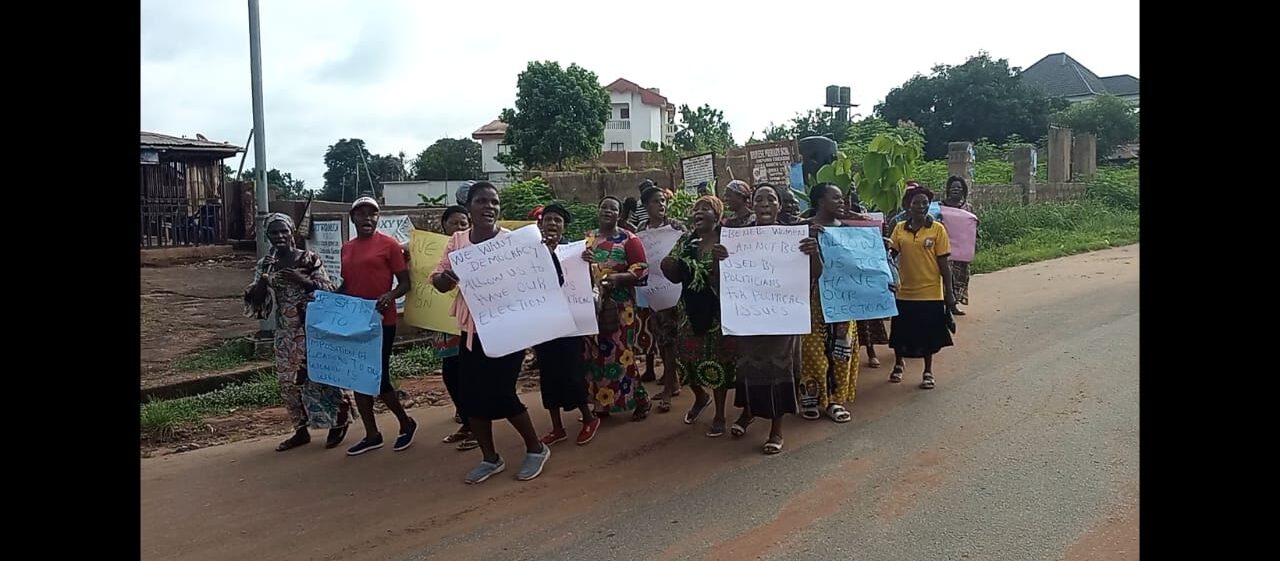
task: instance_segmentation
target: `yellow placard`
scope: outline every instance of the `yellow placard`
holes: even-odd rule
[[[515,230],[528,225],[537,223],[536,221],[520,220],[500,220],[496,222],[499,227],[514,231]]]
[[[411,255],[410,266],[412,282],[412,288],[406,299],[404,318],[407,323],[419,328],[456,335],[460,333],[455,318],[450,315],[451,306],[458,293],[457,287],[448,293],[442,294],[432,286],[429,279],[443,256],[449,237],[438,233],[414,229],[411,235],[410,249]]]

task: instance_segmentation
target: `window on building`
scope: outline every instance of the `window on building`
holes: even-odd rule
[[[619,109],[619,118],[624,120],[629,119],[630,113],[629,106],[624,106]]]
[[[624,151],[624,143],[619,142],[615,142],[610,144],[609,151],[617,152]]]
[[[498,154],[508,154],[510,151],[510,145],[506,144],[499,144],[497,149]]]

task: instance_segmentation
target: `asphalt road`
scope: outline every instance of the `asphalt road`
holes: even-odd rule
[[[687,391],[677,398],[674,412],[636,423],[611,418],[589,446],[558,443],[543,475],[531,483],[514,481],[514,468],[477,487],[462,484],[462,477],[479,459],[479,452],[459,453],[438,441],[453,428],[447,408],[410,410],[420,424],[417,443],[404,453],[383,449],[355,459],[314,444],[283,454],[272,451],[277,438],[253,440],[142,461],[142,559],[167,560],[380,559],[656,559],[1065,560],[1138,558],[1138,246],[1132,246],[1021,267],[973,278],[969,314],[959,319],[957,346],[941,352],[935,363],[937,390],[918,390],[920,361],[909,362],[905,384],[888,384],[888,367],[861,370],[851,424],[788,419],[785,453],[771,458],[760,454],[768,426],[759,421],[743,439],[703,437],[709,413],[693,428],[680,422],[693,397]],[[500,448],[515,467],[522,453],[513,429],[497,425]],[[540,432],[549,426],[536,394],[525,394]],[[395,431],[393,419],[380,419],[385,432]]]

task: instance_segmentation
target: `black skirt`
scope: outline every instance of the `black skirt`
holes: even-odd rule
[[[920,358],[935,354],[943,348],[954,345],[947,324],[947,314],[945,301],[919,301],[897,300],[898,315],[892,318],[889,344],[898,356],[909,358]]]
[[[479,336],[474,337],[471,350],[467,348],[468,333],[462,332],[459,354],[458,396],[460,403],[459,409],[469,417],[492,420],[507,419],[525,412],[526,408],[517,395],[517,381],[522,365],[524,352],[516,352],[502,357],[492,358],[485,356]]]
[[[584,362],[584,341],[582,337],[566,337],[546,342],[535,346],[534,351],[538,361],[542,401],[544,408],[550,411],[561,409],[568,411],[580,408],[587,403],[587,383]]]

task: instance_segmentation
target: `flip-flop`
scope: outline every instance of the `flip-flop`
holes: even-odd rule
[[[723,422],[713,422],[709,430],[704,434],[708,437],[713,438],[722,437],[725,433],[725,427]]]
[[[693,424],[706,408],[713,402],[710,396],[708,396],[707,401],[701,405],[699,405],[695,402],[694,406],[687,412],[684,418],[684,424]]]
[[[777,442],[769,441],[764,444],[763,450],[764,454],[769,455],[775,455],[781,453],[783,449],[783,442]]]

